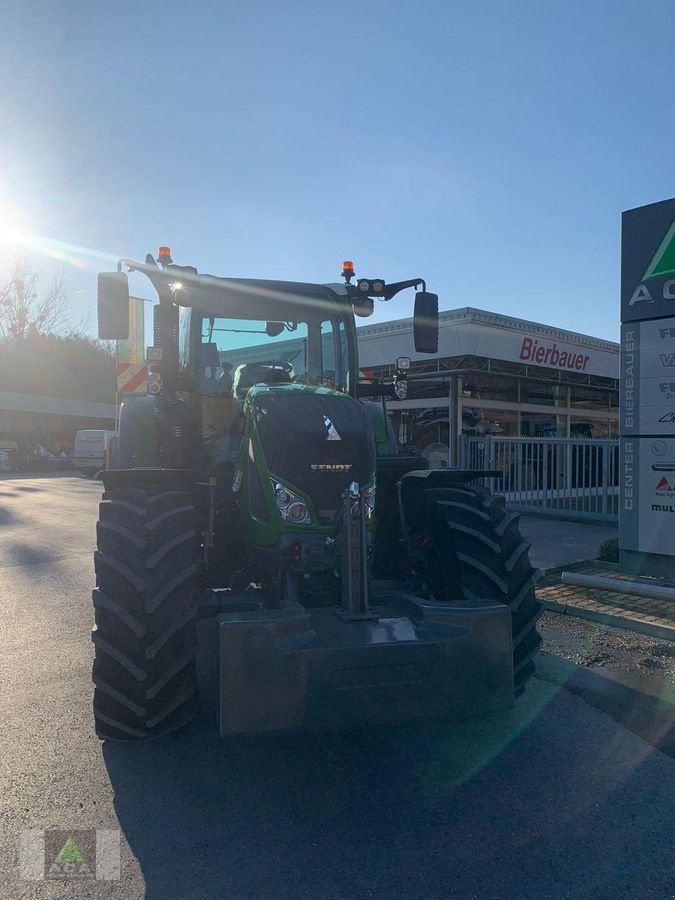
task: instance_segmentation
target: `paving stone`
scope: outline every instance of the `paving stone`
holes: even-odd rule
[[[605,623],[608,618],[618,620],[614,624],[630,628],[633,621],[636,630],[654,633],[660,629],[659,635],[675,641],[675,603],[667,600],[637,596],[598,588],[586,588],[561,582],[562,571],[605,577],[646,585],[673,586],[664,582],[630,575],[619,571],[617,566],[588,561],[570,565],[546,573],[537,586],[536,591],[539,598],[545,605],[549,603],[564,607],[567,614],[574,615],[576,610],[585,618],[596,616]]]

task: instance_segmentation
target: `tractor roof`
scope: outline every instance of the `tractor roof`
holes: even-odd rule
[[[146,274],[159,291],[166,290],[169,284],[181,285],[175,296],[180,305],[194,307],[204,314],[214,316],[255,318],[275,320],[285,319],[290,320],[302,319],[325,311],[326,315],[335,315],[337,303],[343,303],[348,294],[344,284],[317,284],[313,283],[275,280],[226,278],[197,273],[193,268],[170,265],[162,270],[149,260],[144,263],[128,260],[121,260],[131,269]]]
[[[179,302],[199,309],[203,314],[217,316],[241,316],[244,312],[246,318],[274,319],[282,318],[301,319],[324,310],[329,314],[335,314],[337,302],[346,296],[343,284],[325,285],[301,282],[253,279],[220,278],[208,275],[199,275],[184,283],[185,297],[182,289],[178,295]]]

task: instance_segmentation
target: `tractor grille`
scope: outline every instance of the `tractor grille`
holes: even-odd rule
[[[342,494],[351,482],[355,481],[362,485],[372,479],[375,468],[375,447],[372,426],[363,406],[349,396],[305,391],[272,391],[258,395],[255,400],[254,416],[263,447],[269,472],[308,493],[318,513],[321,524],[330,524],[335,521]]]

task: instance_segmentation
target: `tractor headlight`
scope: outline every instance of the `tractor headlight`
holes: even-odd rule
[[[286,510],[291,503],[293,498],[292,493],[287,490],[279,483],[275,483],[274,487],[275,493],[275,498],[279,511]]]
[[[309,512],[305,503],[301,500],[297,500],[292,502],[285,512],[282,512],[282,517],[295,524],[305,524],[310,522]]]
[[[376,487],[374,485],[365,491],[364,492],[364,499],[367,519],[370,519],[374,513],[375,509]]]
[[[295,494],[284,485],[272,478],[272,483],[276,504],[282,519],[293,524],[311,524],[311,517],[307,505],[303,499]]]

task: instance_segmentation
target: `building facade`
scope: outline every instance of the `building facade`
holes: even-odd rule
[[[387,403],[399,446],[412,446],[429,458],[445,455],[452,465],[458,461],[460,435],[489,435],[543,437],[601,437],[618,435],[619,345],[610,341],[469,307],[440,313],[439,354],[425,357],[413,353],[412,319],[366,325],[358,329],[361,372],[370,379],[393,375],[397,356],[411,356],[407,399]]]

